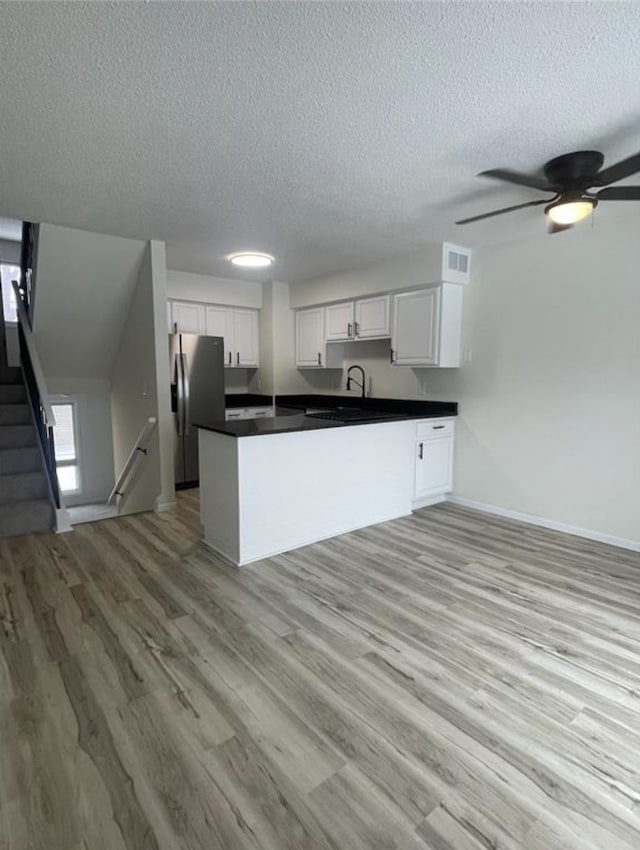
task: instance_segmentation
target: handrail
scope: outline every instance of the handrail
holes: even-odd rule
[[[37,352],[33,334],[25,305],[25,296],[15,280],[11,282],[16,296],[21,367],[28,399],[37,433],[50,493],[56,512],[56,529],[61,530],[67,524],[64,518],[66,513],[60,490],[57,474],[54,437],[55,417],[49,399],[43,372]]]
[[[35,345],[34,337],[19,285],[17,281],[11,281],[15,293],[18,319],[18,323],[24,335],[24,340],[31,364],[44,416],[44,425],[53,427],[56,423],[55,416],[47,392],[45,379]]]
[[[157,424],[157,419],[154,417],[150,417],[141,431],[107,500],[107,504],[112,504],[116,497],[123,497],[125,492],[125,483],[131,472],[136,468],[138,463],[148,452],[148,445],[150,437]]]

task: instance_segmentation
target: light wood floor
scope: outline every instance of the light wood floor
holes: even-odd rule
[[[239,570],[227,567],[198,543],[197,493],[182,494],[178,513],[136,517],[80,526],[72,533],[0,541],[0,846],[5,850],[218,850],[391,850],[638,850],[640,846],[640,556],[448,506],[425,509],[411,517],[334,539]]]

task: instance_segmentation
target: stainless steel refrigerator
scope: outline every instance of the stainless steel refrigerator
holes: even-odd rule
[[[220,337],[180,333],[169,335],[170,363],[172,374],[171,394],[174,425],[175,469],[176,487],[197,486],[199,477],[198,460],[198,435],[193,423],[206,424],[225,419],[224,340]]]

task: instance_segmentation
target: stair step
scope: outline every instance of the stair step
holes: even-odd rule
[[[0,367],[0,385],[7,385],[5,384],[13,385],[18,384],[22,385],[23,382],[21,369],[18,367]]]
[[[25,404],[27,401],[27,397],[25,387],[21,384],[0,384],[0,405],[21,404]]]
[[[0,450],[18,448],[37,446],[35,426],[31,425],[2,425],[0,428]]]
[[[48,492],[46,479],[42,471],[34,471],[4,475],[0,475],[0,505],[4,505],[32,500],[46,499]]]
[[[54,513],[53,508],[49,501],[44,499],[20,501],[9,505],[0,505],[0,537],[6,537],[52,530],[54,522]]]
[[[32,421],[29,406],[26,404],[11,403],[13,404],[0,404],[0,426],[7,425],[32,425]]]
[[[4,450],[0,450],[0,475],[9,475],[17,473],[28,472],[42,471],[42,461],[39,447],[16,448]]]

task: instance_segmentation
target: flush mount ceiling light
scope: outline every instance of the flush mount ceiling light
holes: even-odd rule
[[[263,268],[272,265],[274,261],[274,257],[265,253],[255,252],[241,252],[227,256],[228,261],[234,265],[247,268]]]
[[[597,204],[596,198],[581,196],[583,197],[561,197],[547,206],[545,212],[554,224],[563,225],[571,225],[585,218],[593,212]]]

